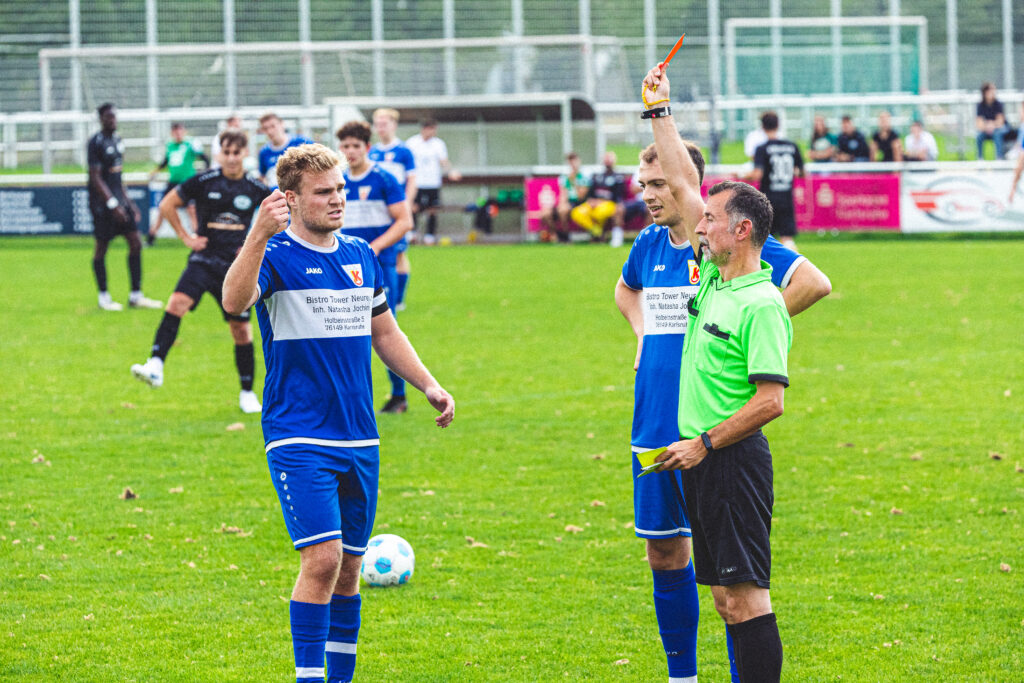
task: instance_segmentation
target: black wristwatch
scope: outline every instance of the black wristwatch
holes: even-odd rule
[[[713,448],[709,434],[705,431],[700,434],[700,438],[708,453],[709,454],[713,452]]]

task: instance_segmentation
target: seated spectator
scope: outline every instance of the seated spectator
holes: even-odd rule
[[[571,228],[570,211],[584,201],[587,190],[587,180],[581,169],[581,162],[579,156],[574,152],[570,152],[566,157],[569,167],[569,172],[558,177],[558,196],[555,206],[544,210],[541,216],[541,221],[545,227],[561,241],[568,241],[568,233]]]
[[[594,240],[601,240],[608,229],[622,231],[625,209],[623,204],[627,191],[627,179],[625,175],[614,170],[617,158],[614,152],[608,151],[603,156],[604,170],[591,176],[586,201],[573,208],[570,213],[572,220],[581,227],[591,233]]]
[[[872,135],[872,139],[870,143],[870,158],[874,161],[878,160],[878,153],[882,154],[881,161],[890,162],[903,162],[903,153],[901,140],[898,132],[891,128],[891,115],[888,111],[884,111],[879,114],[879,127]]]
[[[996,97],[996,87],[990,82],[985,82],[981,87],[981,100],[976,109],[976,127],[978,131],[976,138],[978,160],[984,159],[984,144],[986,140],[992,140],[995,147],[995,159],[1002,159],[1004,155],[1004,141],[1003,137],[1009,129],[1007,124],[1003,105]]]
[[[837,152],[837,137],[828,130],[826,123],[825,117],[821,115],[815,115],[808,157],[813,161],[826,162],[833,161]]]
[[[835,160],[840,162],[863,161],[869,161],[869,146],[864,136],[855,126],[850,115],[844,115],[841,120],[841,132],[837,141],[837,152]]]
[[[910,133],[905,140],[905,148],[903,156],[906,161],[936,161],[938,156],[938,149],[934,136],[923,128],[921,121],[916,120],[911,123]]]

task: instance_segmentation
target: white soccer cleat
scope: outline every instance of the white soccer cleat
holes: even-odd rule
[[[163,308],[163,304],[161,301],[148,298],[143,295],[129,298],[129,306],[133,308],[146,309],[159,309]]]
[[[119,303],[112,300],[111,296],[107,292],[103,292],[98,295],[98,305],[101,310],[108,311],[119,311],[123,310],[123,306]]]
[[[262,407],[255,392],[242,390],[239,395],[239,406],[242,412],[248,414],[259,413],[262,411]]]
[[[154,388],[160,387],[163,382],[163,363],[159,358],[151,357],[143,364],[134,364],[131,368],[132,375]]]

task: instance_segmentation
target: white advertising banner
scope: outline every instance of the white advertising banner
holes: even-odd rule
[[[971,171],[903,171],[901,182],[900,224],[902,232],[963,232],[1024,231],[1024,190],[1018,190],[1010,203],[1010,185],[1013,170],[1005,169]]]

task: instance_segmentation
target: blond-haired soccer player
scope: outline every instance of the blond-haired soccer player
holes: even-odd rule
[[[277,162],[279,189],[262,203],[256,222],[224,282],[224,307],[236,314],[255,304],[262,334],[267,371],[264,392],[263,430],[270,471],[293,544],[300,554],[300,572],[292,593],[290,610],[297,682],[324,681],[325,667],[329,682],[352,680],[360,620],[359,569],[375,517],[379,473],[378,437],[373,408],[370,361],[371,349],[390,367],[423,393],[439,413],[434,422],[446,428],[454,418],[454,400],[429,373],[391,314],[382,285],[383,275],[375,254],[363,239],[339,234],[346,213],[345,183],[338,157],[321,144],[290,148]]]

